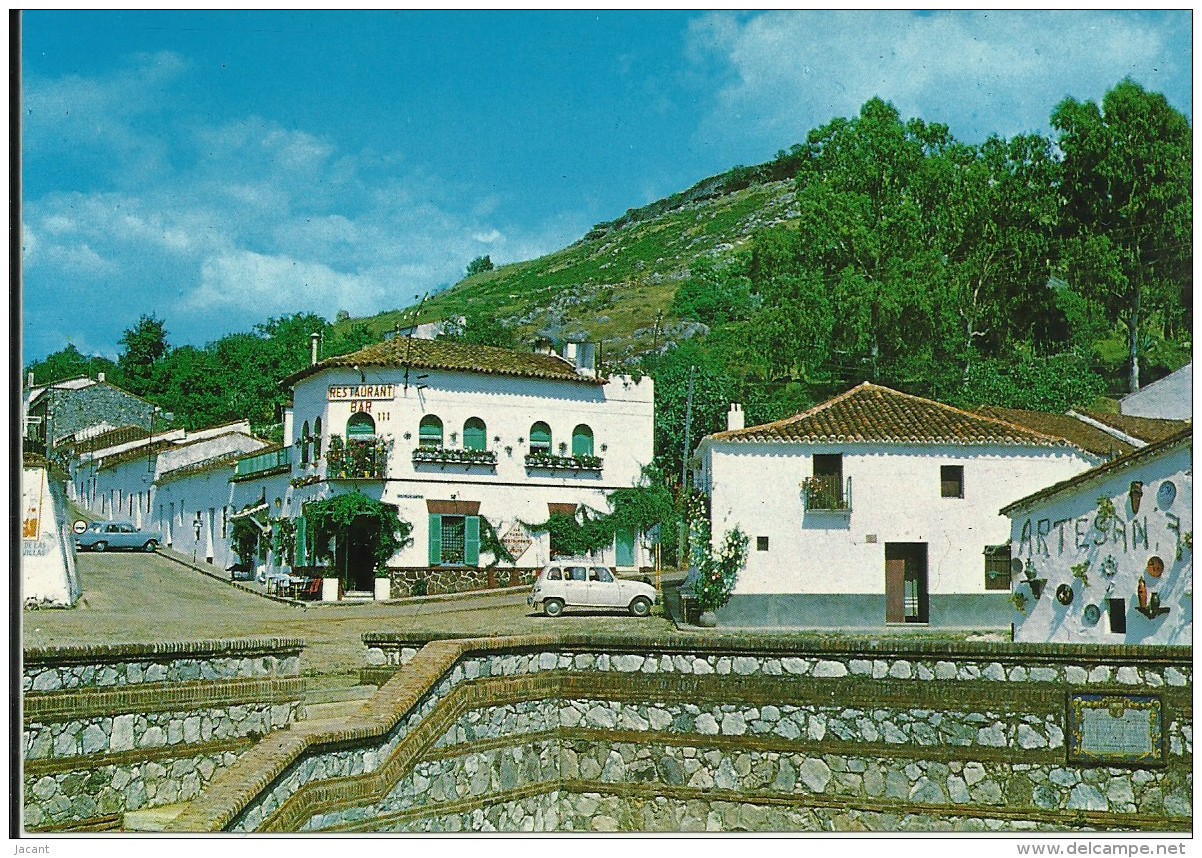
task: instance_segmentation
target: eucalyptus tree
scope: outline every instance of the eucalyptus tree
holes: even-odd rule
[[[1101,105],[1067,98],[1051,114],[1051,124],[1060,133],[1057,143],[1063,154],[1063,182],[1061,188],[1066,218],[1066,280],[1079,289],[1116,324],[1124,325],[1127,344],[1129,390],[1138,390],[1146,329],[1152,314],[1160,310],[1174,324],[1187,323],[1192,255],[1192,135],[1188,120],[1160,94],[1149,92],[1128,78],[1106,93]]]

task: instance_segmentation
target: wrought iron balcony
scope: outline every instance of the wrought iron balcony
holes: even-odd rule
[[[234,480],[248,479],[290,470],[291,465],[290,448],[276,450],[241,459],[236,462]]]
[[[536,452],[527,454],[525,458],[526,468],[533,469],[569,470],[578,471],[602,471],[603,461],[600,457],[592,455],[561,456],[547,453]]]
[[[346,440],[338,435],[332,435],[326,455],[327,464],[326,477],[330,480],[382,480],[386,479],[388,457],[391,445],[391,439],[376,437]]]
[[[845,483],[839,476],[814,476],[804,480],[802,484],[802,494],[806,511],[817,512],[850,513],[852,509],[852,478],[847,477]]]

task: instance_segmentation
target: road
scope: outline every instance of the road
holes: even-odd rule
[[[672,628],[666,619],[656,616],[640,619],[618,614],[569,614],[553,619],[533,614],[526,603],[527,588],[491,594],[466,594],[451,600],[432,601],[410,600],[386,603],[290,605],[263,598],[157,554],[125,553],[80,553],[77,562],[84,595],[75,609],[46,609],[24,612],[22,633],[25,646],[194,640],[235,637],[298,637],[308,642],[301,661],[304,675],[350,682],[364,664],[363,633],[396,630],[428,631],[442,634],[450,627],[468,635],[483,636],[564,629],[605,631],[636,628],[650,632]]]

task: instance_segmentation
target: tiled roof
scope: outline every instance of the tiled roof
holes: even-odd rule
[[[1000,513],[1005,515],[1073,488],[1141,463],[1158,455],[1192,442],[1192,427],[1188,426],[1179,431],[1099,466],[1062,481],[1014,502],[1001,509]]]
[[[150,431],[140,426],[126,425],[83,439],[74,442],[73,446],[76,453],[82,453],[93,452],[133,441],[144,440],[148,437]]]
[[[745,442],[960,444],[1070,446],[1066,439],[1042,433],[1005,421],[970,412],[866,382],[799,415],[771,423],[739,430],[720,432],[710,436],[710,440]]]
[[[1070,415],[987,406],[977,409],[976,413],[1013,423],[1044,434],[1063,438],[1088,452],[1101,456],[1112,457],[1130,452],[1137,448],[1117,438]]]
[[[512,350],[480,345],[467,345],[450,341],[397,337],[342,356],[329,358],[285,378],[280,385],[287,387],[322,370],[337,367],[377,367],[402,368],[407,365],[413,368],[456,371],[565,381],[594,385],[605,384],[603,378],[580,375],[566,360],[553,355]]]
[[[237,460],[245,454],[239,452],[226,452],[200,461],[166,471],[159,475],[157,482],[162,482],[199,474],[213,470],[223,469],[232,470]]]
[[[1085,416],[1114,428],[1128,435],[1150,443],[1172,436],[1191,425],[1191,421],[1146,418],[1089,411],[1081,411]]]
[[[129,462],[141,459],[148,460],[157,453],[175,446],[171,440],[160,440],[148,445],[144,445],[109,456],[102,458],[97,470],[107,470]]]

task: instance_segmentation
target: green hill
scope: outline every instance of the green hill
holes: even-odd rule
[[[555,253],[470,276],[449,289],[430,297],[416,316],[409,310],[390,311],[367,319],[345,321],[365,323],[378,335],[402,325],[429,323],[485,310],[527,342],[543,331],[559,337],[581,336],[600,344],[606,362],[626,362],[660,344],[685,338],[698,329],[695,323],[673,318],[670,307],[678,284],[687,277],[697,258],[717,256],[746,244],[758,230],[787,221],[793,214],[794,183],[783,180],[747,183],[746,170],[704,180],[690,190],[626,214],[613,222],[599,224],[579,241]],[[777,161],[754,169],[766,173]]]

